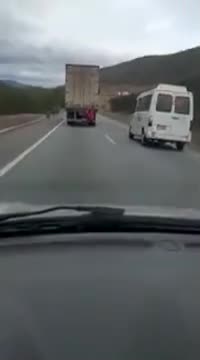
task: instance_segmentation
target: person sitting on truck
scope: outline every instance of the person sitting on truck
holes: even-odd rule
[[[95,111],[92,109],[87,109],[86,112],[86,119],[91,122],[95,120]]]

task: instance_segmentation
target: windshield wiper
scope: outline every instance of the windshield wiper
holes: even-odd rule
[[[91,215],[106,216],[121,216],[125,213],[125,209],[121,208],[105,206],[96,206],[72,205],[64,205],[62,206],[58,206],[48,207],[41,210],[32,211],[20,212],[16,212],[3,215],[0,215],[0,223],[5,221],[19,219],[32,217],[37,217],[40,215],[45,215],[45,214],[68,210],[83,213],[83,215]],[[70,214],[66,216],[70,216]]]
[[[10,236],[14,237],[28,235],[69,233],[104,232],[142,232],[165,233],[200,234],[200,219],[190,219],[167,217],[152,215],[131,214],[126,212],[124,208],[100,206],[70,205],[48,207],[41,210],[4,214],[0,215],[0,237]]]
[[[120,223],[119,219],[124,218],[125,209],[116,207],[81,205],[66,205],[58,206],[48,207],[44,209],[33,211],[11,213],[2,215],[0,215],[0,237],[10,236],[14,237],[26,235],[69,233],[76,233],[96,231],[103,231],[107,228],[108,232]]]

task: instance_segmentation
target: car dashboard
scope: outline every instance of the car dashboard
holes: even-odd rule
[[[198,359],[200,355],[200,344],[199,340],[200,328],[200,248],[197,235],[159,234],[138,233],[134,234],[89,234],[69,234],[42,236],[13,239],[0,239],[0,282],[1,286],[0,309],[0,358],[4,360],[11,359],[71,359],[103,360],[188,359]]]

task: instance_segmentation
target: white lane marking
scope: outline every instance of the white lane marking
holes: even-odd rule
[[[13,160],[6,165],[1,169],[0,170],[0,177],[2,177],[6,174],[20,162],[29,154],[35,149],[44,141],[59,127],[63,124],[65,120],[62,120],[61,122],[52,129],[35,143],[19,155]]]
[[[35,120],[25,122],[19,125],[9,126],[11,127],[5,128],[0,130],[0,134],[2,134],[10,131],[13,130],[23,127],[30,125],[34,123],[36,123],[46,118],[43,117],[45,116],[42,116],[40,117]]]
[[[117,143],[107,134],[105,134],[105,138],[114,145]]]

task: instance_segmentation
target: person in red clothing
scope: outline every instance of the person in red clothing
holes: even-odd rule
[[[95,110],[91,109],[87,109],[86,112],[86,120],[87,118],[88,122],[92,123],[90,122],[94,122],[95,118]]]

